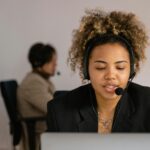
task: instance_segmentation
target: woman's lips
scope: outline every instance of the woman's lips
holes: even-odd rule
[[[113,85],[105,85],[104,88],[106,92],[113,93],[115,92],[115,89],[119,86]]]

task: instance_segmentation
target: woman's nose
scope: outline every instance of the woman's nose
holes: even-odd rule
[[[105,79],[107,80],[111,80],[115,79],[115,74],[116,74],[114,69],[111,68],[107,70],[105,74]]]

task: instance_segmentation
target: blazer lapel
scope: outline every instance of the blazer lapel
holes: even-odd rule
[[[91,106],[87,106],[79,110],[79,114],[77,114],[81,117],[80,118],[78,125],[78,128],[80,132],[97,132],[98,126],[97,116],[96,115],[92,109],[92,108]]]
[[[96,108],[96,100],[93,88],[92,88],[91,84],[89,84],[87,89],[88,90],[82,93],[83,95],[81,96],[84,96],[80,99],[82,102],[82,103],[79,108],[76,119],[77,119],[78,124],[78,128],[79,132],[97,132],[98,130],[98,120]]]
[[[126,93],[122,96],[122,97],[120,101],[120,105],[119,103],[116,109],[114,120],[113,126],[112,128],[112,132],[130,132],[132,125],[132,114],[133,114],[135,110],[134,105],[130,96]]]

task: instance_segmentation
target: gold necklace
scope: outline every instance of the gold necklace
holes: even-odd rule
[[[110,119],[105,119],[101,117],[100,118],[100,114],[98,111],[98,126],[102,129],[100,130],[105,130],[102,132],[110,132],[111,130],[112,123],[113,119],[112,118]]]
[[[111,126],[112,122],[112,119],[107,120],[101,119],[100,118],[98,122],[100,122],[97,124],[102,125],[103,128],[107,130],[109,130]]]

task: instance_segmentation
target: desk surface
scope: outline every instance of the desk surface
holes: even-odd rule
[[[109,134],[105,135],[86,133],[45,133],[41,135],[41,146],[42,150],[150,150],[150,134]]]

